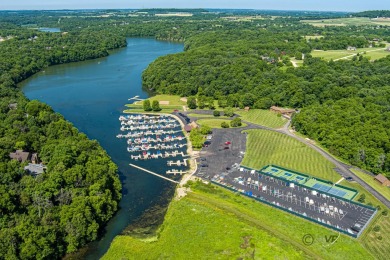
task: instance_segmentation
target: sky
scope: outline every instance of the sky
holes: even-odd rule
[[[330,11],[350,11],[379,10],[390,9],[390,0],[233,0],[143,0],[0,0],[0,10],[44,10],[67,9],[111,9],[130,8],[134,9],[147,8],[222,8],[245,9],[261,9],[284,10],[307,10]]]

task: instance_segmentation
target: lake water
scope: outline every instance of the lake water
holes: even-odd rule
[[[142,71],[154,60],[160,56],[180,52],[184,49],[182,44],[159,41],[152,39],[139,39],[129,38],[127,47],[116,51],[107,57],[90,61],[54,66],[50,67],[21,83],[25,95],[30,99],[37,99],[50,105],[89,137],[98,141],[118,166],[123,187],[123,197],[120,203],[121,209],[107,225],[106,232],[100,241],[93,243],[87,255],[87,259],[98,259],[106,252],[113,238],[121,232],[147,209],[159,202],[166,191],[174,189],[172,184],[161,179],[130,167],[130,155],[126,150],[127,146],[125,140],[115,138],[119,133],[120,123],[118,118],[125,108],[124,104],[129,103],[128,98],[138,95],[142,98],[148,97],[148,93],[142,89],[141,80]],[[137,165],[161,173],[165,173],[167,163],[160,160],[138,161]]]

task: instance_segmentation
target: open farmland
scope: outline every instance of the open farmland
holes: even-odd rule
[[[390,20],[388,19],[373,19],[362,17],[355,17],[351,18],[345,18],[331,19],[309,20],[302,20],[301,22],[310,24],[314,26],[320,27],[331,26],[352,26],[373,25],[379,25],[390,26]]]

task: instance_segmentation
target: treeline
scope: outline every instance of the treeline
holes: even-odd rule
[[[358,48],[365,48],[369,47],[371,43],[366,37],[362,36],[324,36],[326,37],[308,40],[309,44],[313,49],[322,50],[326,51],[327,50],[332,50],[336,49],[337,50],[345,49],[349,46],[350,46]]]
[[[373,10],[371,11],[365,11],[357,13],[353,13],[352,15],[356,17],[367,17],[371,18],[384,17],[390,17],[390,10]]]
[[[61,116],[46,105],[34,100],[29,102],[16,86],[17,83],[49,65],[95,58],[107,55],[108,50],[125,44],[124,38],[116,35],[96,33],[75,33],[63,34],[43,33],[23,29],[7,28],[12,30],[12,38],[0,43],[0,115],[0,259],[59,259],[66,253],[72,252],[96,239],[106,223],[118,209],[118,203],[121,197],[121,187],[116,166],[96,141],[89,140]],[[35,177],[23,169],[28,163],[10,159],[10,153],[16,150],[22,150],[33,153],[37,153],[39,158],[47,168],[45,172]],[[2,31],[0,34],[10,33]]]

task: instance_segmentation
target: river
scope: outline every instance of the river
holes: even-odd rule
[[[173,190],[172,184],[168,182],[130,167],[130,157],[126,150],[127,146],[125,141],[116,138],[120,127],[119,116],[125,108],[124,104],[129,103],[128,98],[138,95],[142,98],[150,96],[142,89],[141,78],[142,72],[152,61],[161,56],[183,51],[183,44],[173,43],[149,39],[129,38],[127,47],[113,52],[108,57],[82,62],[54,66],[50,67],[21,83],[22,90],[29,99],[37,99],[50,105],[55,111],[60,113],[91,139],[96,139],[107,152],[118,166],[123,189],[123,196],[120,204],[121,208],[108,224],[105,232],[100,240],[91,244],[86,255],[87,259],[98,259],[107,251],[113,238],[121,232],[147,209],[161,202],[167,190]],[[161,166],[161,162],[152,160],[138,163],[141,167],[146,167],[153,171],[165,171],[165,166]]]

